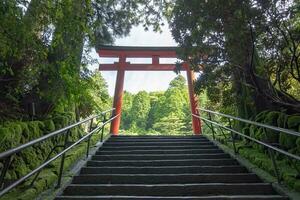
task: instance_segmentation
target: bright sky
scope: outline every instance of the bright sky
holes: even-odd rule
[[[132,93],[136,93],[143,90],[148,91],[162,91],[167,89],[169,82],[177,75],[173,72],[161,72],[149,71],[145,72],[139,71],[131,71],[129,72],[125,72],[124,90],[128,91]],[[143,26],[134,27],[131,31],[130,35],[127,37],[116,39],[115,44],[117,46],[177,46],[176,42],[173,39],[167,25],[162,27],[163,33],[156,33],[152,31],[144,31]],[[116,76],[116,72],[108,72],[106,71],[101,73],[108,84],[109,93],[112,97],[114,93],[115,82]],[[112,63],[115,62],[111,59],[104,58],[100,59],[99,58],[95,51],[91,54],[94,58],[98,58],[99,63]],[[98,68],[98,65],[91,66],[93,69]],[[146,60],[138,60],[139,62],[144,61],[149,61],[145,59]],[[186,73],[181,74],[186,77]]]

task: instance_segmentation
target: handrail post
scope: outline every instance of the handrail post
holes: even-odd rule
[[[215,131],[213,125],[214,124],[211,124],[211,128],[213,136],[213,140],[215,140]],[[208,112],[209,120],[212,121],[212,117],[210,112],[209,114]]]
[[[276,161],[274,157],[274,152],[270,149],[268,147],[268,151],[272,162],[273,167],[275,171],[275,174],[277,178],[279,184],[281,183],[281,179],[279,170],[278,169]]]
[[[56,188],[59,188],[61,186],[61,182],[63,170],[65,158],[65,153],[63,153],[61,160],[59,172],[57,186],[56,184]],[[67,145],[70,132],[70,130],[69,128],[66,134],[65,133],[64,144],[64,151],[67,147]]]
[[[88,158],[90,145],[91,136],[89,136],[88,139],[87,143],[86,158]],[[92,118],[89,126],[89,132],[91,132],[93,128],[93,119],[95,118]]]
[[[104,133],[104,129],[106,120],[106,113],[105,115],[104,113],[102,122],[103,124],[101,129],[101,133],[100,142],[103,142]]]
[[[237,154],[238,153],[236,147],[234,135],[232,131],[230,131],[231,136],[234,150],[234,153]],[[229,127],[231,130],[232,128],[231,119],[229,118],[228,117]]]
[[[10,156],[6,158],[5,159],[3,169],[2,169],[0,177],[0,188],[1,190],[4,186],[4,182],[5,176],[7,172],[11,162],[11,156]]]

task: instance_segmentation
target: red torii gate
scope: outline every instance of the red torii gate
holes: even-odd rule
[[[115,62],[114,64],[100,64],[99,69],[101,71],[117,71],[117,75],[116,82],[113,105],[115,109],[115,114],[119,116],[112,121],[110,132],[115,135],[118,135],[121,118],[122,103],[123,91],[124,79],[125,71],[174,71],[175,67],[175,64],[160,64],[159,58],[177,58],[177,47],[150,47],[116,46],[102,46],[98,49],[98,53],[100,57],[104,57],[119,58],[119,62]],[[194,79],[194,73],[189,67],[187,62],[184,62],[182,69],[187,72],[188,89],[189,93],[190,105],[192,114],[199,115],[197,108],[197,98],[194,93],[193,85]],[[130,62],[126,62],[126,58],[152,58],[152,64],[131,64]],[[199,118],[192,116],[192,122],[193,130],[194,134],[201,134],[201,123]]]

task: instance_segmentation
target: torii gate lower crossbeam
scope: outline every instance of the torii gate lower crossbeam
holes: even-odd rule
[[[119,58],[119,62],[115,62],[114,64],[100,64],[99,69],[101,71],[117,71],[117,75],[116,82],[113,105],[115,109],[115,115],[119,115],[112,121],[110,132],[116,136],[119,132],[119,128],[121,120],[122,105],[123,91],[125,71],[174,71],[175,67],[175,64],[159,64],[159,58],[176,58],[177,56],[176,52],[178,47],[137,47],[115,46],[102,46],[98,49],[98,53],[100,57],[110,57]],[[194,73],[185,61],[183,64],[183,70],[187,72],[187,78],[189,95],[191,111],[192,114],[199,115],[197,108],[198,103],[197,98],[194,93],[193,83],[194,81]],[[126,62],[126,58],[152,58],[152,64],[133,64]],[[192,116],[192,122],[193,130],[194,134],[201,134],[201,122],[199,118]]]

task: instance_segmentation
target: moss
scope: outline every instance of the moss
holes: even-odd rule
[[[39,155],[43,158],[46,158],[50,152],[53,147],[54,147],[54,143],[50,141],[48,142],[44,142],[40,144],[38,149],[36,149],[36,150],[38,154]]]
[[[55,125],[53,121],[54,120],[45,120],[44,123],[45,127],[45,131],[47,132],[51,132],[55,131]]]
[[[21,140],[21,143],[24,143],[28,141],[30,139],[28,139],[30,136],[30,130],[28,126],[28,124],[26,124],[26,127],[24,124],[23,128]]]
[[[21,157],[15,157],[12,162],[11,167],[12,168],[14,169],[18,178],[20,178],[24,176],[25,175],[30,172],[30,169],[29,169],[24,161]]]
[[[73,121],[75,121],[76,118],[75,113],[76,112],[65,112],[63,115],[68,118],[70,122]]]
[[[69,121],[68,117],[61,115],[57,115],[59,116],[55,116],[53,119],[53,121],[55,125],[57,128],[61,128],[65,126],[69,125]]]
[[[26,166],[27,166],[32,170],[36,167],[37,167],[40,162],[40,159],[39,159],[35,150],[33,147],[29,147],[29,148],[24,149],[20,154],[23,160],[26,164]]]
[[[5,178],[9,180],[14,180],[23,176],[30,172],[33,169],[43,162],[53,146],[58,142],[62,142],[63,138],[54,137],[50,140],[45,141],[31,148],[28,148],[15,156],[8,172]],[[6,149],[10,148],[11,144],[14,140],[17,133],[21,138],[21,143],[24,143],[35,138],[42,136],[46,130],[51,130],[55,122],[50,120],[43,123],[39,121],[27,122],[18,122],[8,123],[4,126],[0,126],[0,148]],[[25,186],[28,186],[29,180],[14,190],[9,194],[5,195],[5,199],[36,199],[39,193],[53,185],[57,180],[57,171],[60,163],[60,159],[56,159],[49,167],[42,170],[38,179],[33,188],[25,190]],[[64,169],[68,169],[81,157],[85,154],[86,148],[86,143],[82,143],[67,153]],[[82,130],[81,128],[74,128],[72,131],[72,138],[77,139],[81,136]],[[92,144],[96,143],[98,136],[92,138]],[[63,116],[63,118],[71,118],[71,116],[67,117]],[[17,128],[13,126],[17,123]]]
[[[48,169],[43,171],[35,182],[33,186],[34,186],[34,188],[38,191],[43,191],[47,189],[48,188],[50,188],[57,179],[57,175],[52,172],[52,171]]]
[[[30,133],[28,137],[29,141],[30,140],[40,137],[41,133],[41,129],[40,131],[38,124],[34,122],[30,122],[29,121],[28,126]]]
[[[1,152],[11,147],[11,143],[9,142],[12,140],[12,136],[14,135],[14,133],[10,131],[12,130],[6,127],[0,127],[0,148]]]
[[[22,133],[22,126],[18,123],[12,123],[11,122],[10,127],[13,128],[16,135],[21,135]]]
[[[13,180],[17,179],[17,175],[15,171],[8,171],[5,178],[9,180]]]
[[[20,145],[22,136],[22,126],[21,126],[17,123],[7,123],[5,126],[0,128],[0,133],[1,137],[0,141],[1,147],[0,146],[1,151]]]
[[[260,168],[271,174],[275,179],[275,171],[271,160],[269,157],[268,152],[259,145],[252,143],[252,146],[255,148],[249,147],[245,148],[246,141],[241,141],[236,144],[238,146],[243,146],[244,148],[240,148],[239,155],[247,159],[255,165]],[[284,183],[291,189],[295,189],[296,191],[300,191],[300,185],[298,175],[299,177],[297,170],[291,165],[290,160],[280,154],[275,154],[276,158],[276,162]],[[300,152],[295,147],[295,146],[300,147],[300,139],[292,137],[286,137],[286,134],[281,134],[281,139],[285,146],[285,147],[289,152],[298,153]],[[253,137],[258,138],[266,139],[262,137],[263,133],[262,134],[263,129],[260,129],[255,126],[251,125],[249,128],[249,132]],[[281,120],[287,119],[287,115],[282,114],[279,116],[282,116]],[[231,148],[230,144],[223,143]],[[300,166],[298,162],[298,167],[300,170]],[[282,136],[285,137],[283,140]],[[278,118],[277,121],[278,124]]]
[[[30,200],[35,199],[35,198],[37,194],[37,190],[33,188],[31,188],[29,189],[24,191],[21,196],[16,199],[21,200]]]
[[[52,119],[55,125],[56,129],[60,129],[68,125],[69,125],[69,119],[66,117],[61,115],[57,115],[59,116],[56,116]]]
[[[16,190],[14,190],[7,195],[6,195],[3,197],[1,197],[1,200],[30,200],[35,199],[35,198],[37,194],[37,193],[36,189],[32,188],[28,188],[30,189]]]

